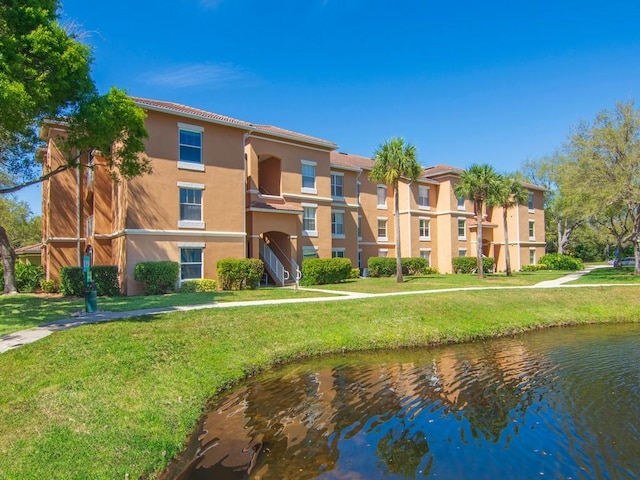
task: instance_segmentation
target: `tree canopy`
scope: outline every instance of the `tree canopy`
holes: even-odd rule
[[[396,265],[397,272],[396,276],[398,284],[403,282],[400,241],[399,205],[398,186],[400,178],[405,178],[409,180],[414,180],[419,176],[422,169],[417,160],[417,151],[414,145],[405,142],[402,137],[396,137],[384,142],[374,151],[374,166],[369,175],[370,179],[376,182],[381,182],[393,187],[394,197],[395,237]]]

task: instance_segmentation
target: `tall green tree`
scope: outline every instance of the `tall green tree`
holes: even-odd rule
[[[513,175],[501,175],[496,185],[496,187],[488,201],[488,206],[498,206],[502,208],[502,212],[505,244],[505,250],[506,276],[512,276],[507,219],[509,209],[526,202],[528,198],[527,190],[523,186]]]
[[[398,283],[403,282],[400,233],[398,184],[401,177],[411,181],[417,179],[422,169],[417,160],[417,152],[415,146],[409,143],[406,143],[402,137],[396,137],[381,144],[374,152],[374,166],[368,177],[373,181],[384,183],[393,188],[394,196],[395,242],[396,259],[397,273],[396,277]]]
[[[500,175],[495,171],[493,167],[487,164],[473,164],[468,169],[463,171],[460,175],[460,181],[454,187],[454,193],[459,197],[463,197],[472,201],[474,206],[474,211],[477,221],[477,247],[476,251],[477,259],[477,270],[478,278],[484,278],[483,259],[482,252],[483,232],[484,208],[488,201],[495,196],[500,184]]]
[[[91,50],[72,33],[67,32],[59,21],[59,0],[0,0],[0,175],[0,195],[13,193],[29,185],[43,181],[66,170],[80,167],[81,156],[96,149],[108,160],[104,164],[115,177],[131,178],[151,171],[148,158],[142,154],[144,148],[143,141],[147,134],[144,123],[144,112],[121,90],[113,88],[105,95],[99,95],[90,76]],[[35,153],[42,140],[38,138],[38,128],[46,120],[55,120],[68,126],[68,135],[64,139],[58,139],[58,143],[67,162],[52,171],[42,171],[40,164],[35,161]],[[11,233],[0,223],[0,243],[5,279],[5,288],[15,292],[15,283],[12,276],[15,268],[15,256],[10,241]]]

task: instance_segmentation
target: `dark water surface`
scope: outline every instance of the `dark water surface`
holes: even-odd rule
[[[202,422],[182,458],[173,464],[166,478],[231,480],[250,479],[311,479],[334,480],[442,478],[449,479],[640,479],[640,324],[555,328],[515,337],[470,344],[362,355],[342,355],[291,366],[253,379],[220,400]]]

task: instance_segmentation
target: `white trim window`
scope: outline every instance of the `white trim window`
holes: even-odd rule
[[[333,248],[332,251],[332,258],[344,258],[345,256],[345,248]]]
[[[431,249],[421,249],[420,248],[419,253],[420,258],[424,258],[427,262],[427,266],[430,267],[431,265]]]
[[[203,248],[189,247],[180,247],[180,281],[196,279],[203,279]]]
[[[193,170],[204,171],[202,144],[202,136],[204,128],[197,126],[180,123],[178,123],[179,137],[178,168]]]
[[[430,219],[426,218],[420,218],[419,221],[419,236],[420,240],[425,241],[431,240],[430,239]]]
[[[203,185],[187,184],[179,184],[179,218],[178,227],[183,228],[193,228],[204,229],[205,225],[202,218],[202,195]]]
[[[387,186],[383,184],[378,184],[377,187],[377,205],[378,209],[386,209],[387,207]]]
[[[378,249],[378,257],[386,258],[388,255],[388,249]]]
[[[387,234],[388,227],[387,229],[388,219],[386,218],[378,218],[377,221],[377,235],[378,241],[384,241],[384,242],[388,241],[388,232]]]
[[[458,257],[466,257],[467,251],[467,249],[465,248],[461,248],[459,249],[458,250]]]
[[[466,240],[466,220],[463,218],[458,218],[457,224],[458,238],[460,240]]]
[[[313,161],[305,160],[301,160],[301,192],[311,194],[317,194],[316,183],[316,168],[317,162]]]
[[[426,185],[418,185],[418,204],[419,208],[424,209],[430,209],[430,197],[429,199],[430,191],[430,187]]]
[[[344,174],[340,172],[331,172],[331,194],[332,198],[337,199],[344,199]]]
[[[528,229],[529,239],[531,240],[535,240],[535,221],[533,220],[529,220],[528,223]]]
[[[317,205],[307,204],[302,204],[303,210],[303,230],[302,232],[303,236],[318,236],[316,225],[316,221]]]
[[[303,259],[312,258],[318,258],[318,252],[317,254],[318,247],[314,246],[304,246],[302,247]]]
[[[534,248],[530,248],[529,251],[529,264],[534,265],[536,264],[536,249]]]
[[[463,197],[457,197],[457,209],[460,210],[466,210],[465,203],[465,198]]]
[[[532,192],[528,192],[528,201],[527,199],[528,211],[530,212],[534,212],[534,193]]]
[[[331,215],[333,216],[331,218],[332,222],[331,226],[332,232],[332,237],[335,238],[341,239],[345,238],[344,223],[344,211],[333,210]]]

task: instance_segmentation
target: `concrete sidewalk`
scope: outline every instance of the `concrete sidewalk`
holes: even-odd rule
[[[327,290],[312,288],[304,289],[319,292],[325,292],[333,296],[327,297],[297,298],[273,300],[249,301],[205,304],[201,305],[171,307],[118,312],[106,312],[102,311],[91,314],[82,314],[76,317],[59,320],[28,329],[0,336],[0,353],[31,343],[48,336],[56,332],[70,329],[83,325],[114,321],[122,319],[175,312],[182,312],[206,309],[243,307],[252,306],[341,301],[377,297],[444,293],[464,291],[491,290],[544,288],[569,287],[566,283],[574,280],[597,267],[588,267],[584,270],[567,275],[558,279],[538,283],[532,286],[500,287],[473,287],[384,293],[380,294],[372,294]],[[591,285],[575,285],[575,287],[587,287],[602,286],[589,284]]]

